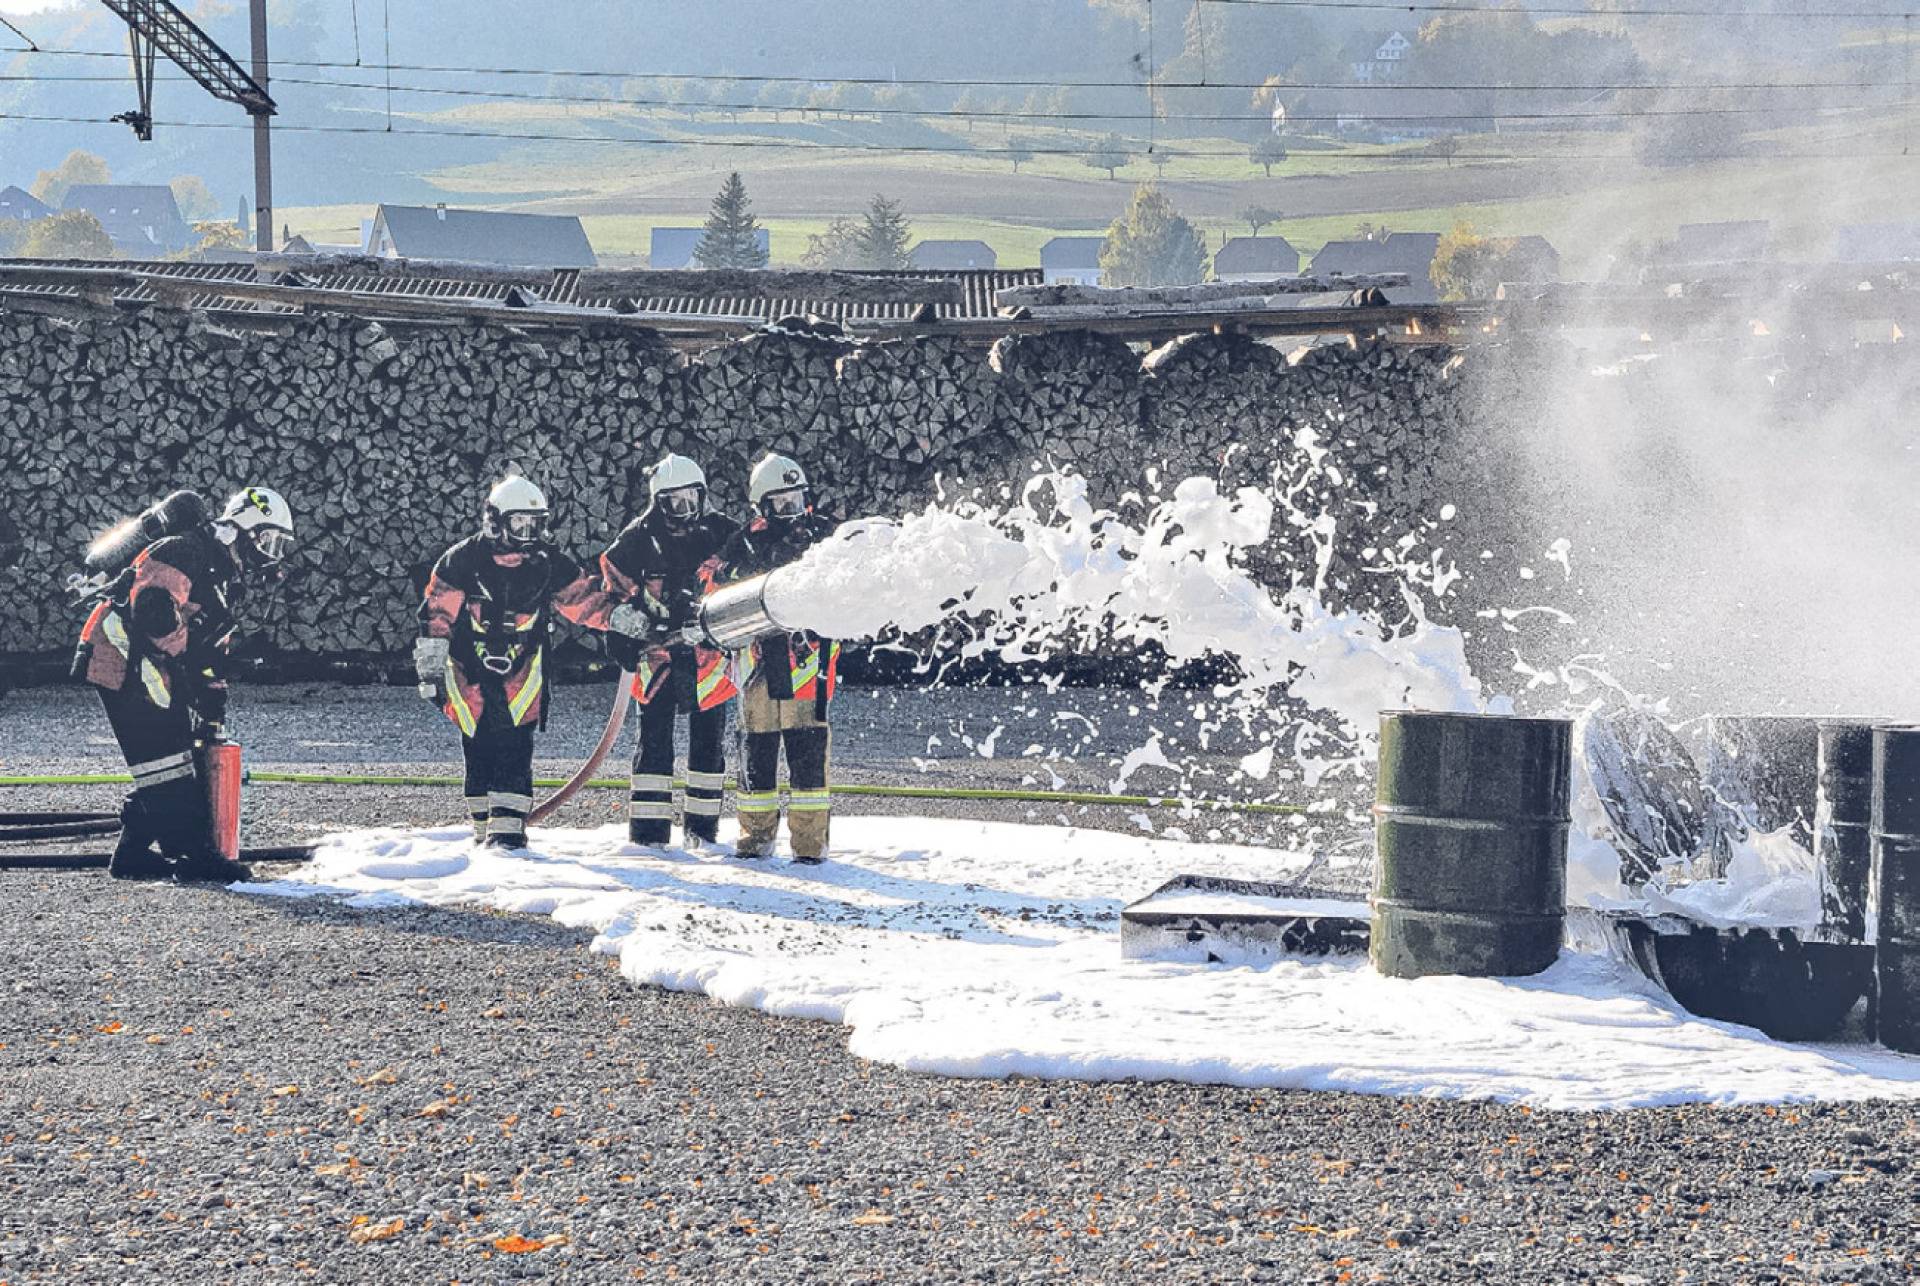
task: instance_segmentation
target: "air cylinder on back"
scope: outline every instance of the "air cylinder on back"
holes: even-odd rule
[[[1556,960],[1563,938],[1571,761],[1570,721],[1407,711],[1381,716],[1371,957],[1379,972],[1396,977],[1448,974],[1513,976],[1537,973]]]

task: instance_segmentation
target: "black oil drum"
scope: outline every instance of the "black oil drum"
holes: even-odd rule
[[[1715,716],[1706,719],[1706,748],[1702,770],[1708,798],[1708,840],[1713,878],[1725,877],[1731,857],[1732,842],[1754,831],[1770,833],[1792,825],[1795,840],[1810,845],[1817,790],[1818,721],[1810,718],[1786,716]]]
[[[1818,774],[1813,849],[1821,874],[1822,926],[1831,939],[1854,943],[1866,942],[1866,914],[1871,858],[1873,721],[1835,720],[1818,724],[1817,770]]]
[[[1920,1054],[1920,726],[1884,726],[1873,729],[1872,756],[1871,854],[1868,931],[1875,945],[1875,1008],[1878,1039],[1890,1049]]]
[[[1376,846],[1370,955],[1377,970],[1393,978],[1443,974],[1514,976],[1538,973],[1555,961],[1563,940],[1572,725],[1564,720],[1402,711],[1382,715],[1376,815]]]

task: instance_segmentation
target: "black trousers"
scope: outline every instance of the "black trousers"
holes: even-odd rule
[[[134,781],[122,813],[123,829],[121,848],[130,851],[157,845],[166,858],[194,863],[217,856],[213,838],[211,805],[195,751],[195,728],[192,714],[177,691],[168,706],[156,705],[137,674],[130,674],[121,690],[98,689],[105,714]]]
[[[662,846],[670,841],[673,812],[674,728],[679,711],[671,693],[664,692],[640,707],[640,728],[632,770],[628,831],[632,843]],[[726,704],[707,710],[687,711],[688,751],[683,829],[689,840],[715,841],[724,793]]]
[[[526,841],[526,827],[532,804],[535,727],[515,727],[504,712],[504,700],[486,704],[473,735],[461,738],[465,765],[464,794],[477,839],[509,847],[523,847]]]

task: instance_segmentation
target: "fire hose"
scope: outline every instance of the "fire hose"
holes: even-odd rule
[[[740,650],[755,640],[771,634],[792,632],[772,615],[765,602],[769,585],[778,574],[777,570],[727,586],[704,599],[695,620],[658,641],[667,645],[690,644],[728,651]],[[623,669],[615,690],[613,704],[602,737],[579,771],[532,811],[528,821],[538,823],[547,818],[590,781],[620,736],[631,702],[629,694],[634,671]]]
[[[581,768],[546,800],[535,808],[528,819],[532,822],[541,822],[559,808],[590,780],[619,738],[631,702],[630,689],[633,679],[633,671],[623,669],[616,685],[612,710],[600,740]]]

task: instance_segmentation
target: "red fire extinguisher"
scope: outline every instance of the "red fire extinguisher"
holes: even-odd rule
[[[207,743],[205,747],[205,776],[209,795],[215,845],[222,856],[231,861],[239,861],[242,770],[242,748],[237,742],[221,740]]]

